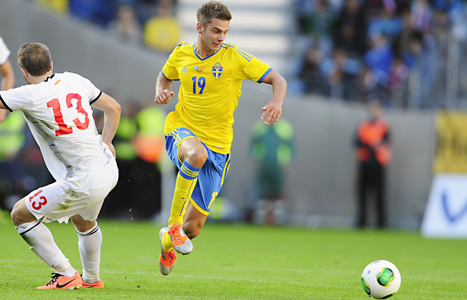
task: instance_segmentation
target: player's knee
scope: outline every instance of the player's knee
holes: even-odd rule
[[[193,167],[201,168],[204,164],[208,158],[208,154],[205,148],[204,147],[202,148],[196,148],[189,152],[187,159],[186,159],[190,165],[195,166]]]
[[[26,207],[24,203],[25,202],[21,200],[16,203],[15,204],[11,212],[11,218],[14,225],[17,226],[25,223],[34,221],[35,220],[29,212]]]
[[[184,224],[183,229],[185,233],[188,237],[190,239],[192,239],[198,236],[202,228],[202,226],[193,222],[189,222]]]
[[[17,207],[17,203],[16,203],[13,208],[10,214],[13,224],[16,226],[21,225]]]

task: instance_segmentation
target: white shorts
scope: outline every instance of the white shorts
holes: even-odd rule
[[[28,210],[39,220],[43,218],[43,222],[48,222],[55,221],[67,223],[70,217],[78,214],[85,220],[92,221],[96,220],[102,206],[104,199],[115,186],[118,180],[118,168],[114,159],[111,159],[108,164],[100,168],[92,170],[81,170],[76,172],[72,177],[57,181],[44,187],[38,189],[30,193],[25,200]]]

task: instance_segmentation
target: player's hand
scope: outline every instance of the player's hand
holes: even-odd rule
[[[268,125],[275,124],[279,121],[280,118],[282,113],[282,109],[281,105],[278,105],[271,101],[271,102],[268,103],[262,108],[263,112],[261,119],[265,121],[263,122]]]
[[[116,152],[114,147],[112,143],[106,143],[112,153],[114,157],[115,159],[116,157]]]
[[[160,105],[164,104],[168,104],[174,94],[174,92],[166,89],[167,90],[163,90],[158,93],[155,98],[155,103]]]

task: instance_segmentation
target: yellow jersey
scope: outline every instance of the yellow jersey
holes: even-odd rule
[[[195,135],[213,151],[222,154],[229,154],[233,137],[234,112],[237,106],[241,91],[242,81],[246,79],[260,83],[272,69],[266,64],[260,61],[250,54],[239,49],[235,45],[223,43],[215,53],[203,59],[195,52],[195,44],[182,43],[177,45],[162,69],[163,75],[170,80],[180,80],[179,100],[174,111],[167,116],[164,132],[166,134],[179,127],[185,127],[192,131]]]

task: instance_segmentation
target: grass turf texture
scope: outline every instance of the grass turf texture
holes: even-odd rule
[[[300,228],[207,224],[199,237],[194,240],[194,252],[187,256],[179,255],[173,273],[165,278],[158,272],[157,259],[159,254],[158,225],[147,222],[131,222],[99,221],[104,237],[101,266],[101,276],[105,283],[105,289],[54,290],[50,291],[33,289],[47,282],[53,269],[49,268],[30,251],[26,243],[19,237],[11,223],[4,221],[0,226],[0,299],[233,299],[368,299],[361,286],[360,277],[363,268],[370,262],[377,259],[386,259],[396,264],[402,275],[401,290],[391,298],[395,300],[406,299],[467,299],[467,240],[424,239],[416,232],[363,230],[359,231],[326,229],[315,230]],[[49,225],[57,243],[76,269],[81,270],[76,234],[72,225],[53,223]]]

